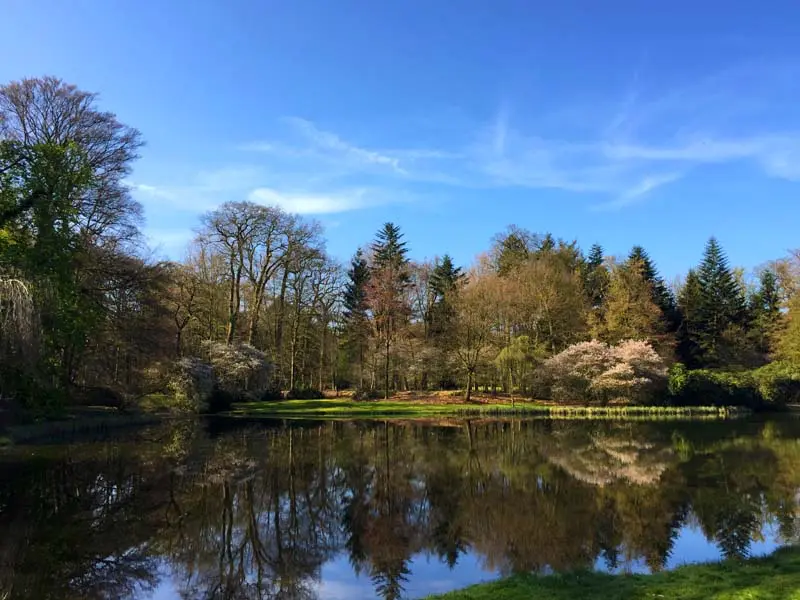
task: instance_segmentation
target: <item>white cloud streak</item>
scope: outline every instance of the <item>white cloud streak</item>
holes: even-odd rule
[[[248,200],[261,204],[280,207],[288,212],[305,215],[317,215],[338,213],[350,211],[369,206],[369,198],[366,190],[359,190],[331,195],[300,194],[284,193],[262,186],[251,191],[248,196]]]
[[[800,181],[800,122],[788,112],[799,89],[797,67],[752,64],[723,71],[694,83],[653,94],[641,67],[620,99],[583,106],[564,106],[549,117],[512,113],[507,102],[502,103],[495,114],[465,131],[461,140],[434,146],[371,145],[357,142],[300,117],[286,117],[281,120],[289,134],[238,146],[252,160],[254,155],[267,154],[272,172],[258,166],[242,165],[201,173],[187,184],[166,186],[140,182],[131,185],[136,194],[151,201],[167,202],[188,210],[205,210],[224,201],[245,198],[282,207],[294,213],[326,215],[394,203],[414,195],[419,184],[455,187],[553,189],[589,196],[594,209],[613,210],[630,206],[688,175],[701,175],[705,165],[748,163],[769,177]]]

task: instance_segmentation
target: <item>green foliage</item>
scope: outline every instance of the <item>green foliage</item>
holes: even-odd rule
[[[603,248],[598,244],[594,244],[591,249],[583,264],[583,272],[584,286],[591,309],[600,309],[604,305],[606,293],[608,288],[610,275],[604,263]]]
[[[675,331],[679,323],[676,300],[673,294],[659,274],[654,262],[642,246],[634,246],[629,254],[627,264],[638,263],[641,267],[642,276],[650,285],[652,300],[660,309],[664,323],[669,331]]]
[[[671,396],[680,396],[686,387],[688,382],[688,371],[684,363],[676,362],[669,368],[668,375],[668,391]]]
[[[407,253],[408,251],[406,243],[402,240],[403,236],[398,226],[388,221],[377,234],[376,239],[372,247],[374,255],[373,259],[376,268],[381,269],[389,267],[399,271],[408,263]]]
[[[776,334],[777,355],[782,360],[788,361],[796,365],[800,365],[800,293],[795,293],[789,301],[789,308],[785,327]]]
[[[800,401],[800,369],[785,363],[774,363],[758,369],[742,371],[694,370],[688,371],[683,364],[675,364],[670,371],[669,386],[671,400],[674,404],[687,405],[743,406],[753,409],[776,407]]]
[[[753,409],[762,407],[762,400],[758,391],[756,381],[750,372],[731,372],[707,370],[693,370],[686,372],[683,380],[680,385],[671,385],[680,392],[671,398],[674,403],[685,406],[698,405],[731,406],[743,406]]]
[[[498,239],[496,245],[496,268],[499,275],[504,276],[508,275],[513,272],[528,259],[531,253],[533,245],[533,236],[529,232],[512,226],[506,234]]]
[[[759,394],[766,403],[776,405],[800,403],[800,365],[790,362],[774,362],[752,371]]]
[[[717,240],[712,237],[707,244],[703,260],[697,271],[697,296],[695,300],[694,315],[690,316],[693,326],[689,335],[699,349],[700,359],[705,366],[717,366],[732,362],[736,363],[737,353],[734,343],[742,338],[735,333],[735,328],[744,324],[746,315],[744,292],[729,265],[727,258]]]

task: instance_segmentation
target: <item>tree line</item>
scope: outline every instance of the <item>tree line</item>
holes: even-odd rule
[[[213,386],[265,399],[287,391],[294,396],[314,396],[325,390],[355,389],[364,397],[409,390],[464,389],[468,400],[475,389],[535,396],[541,388],[541,365],[573,346],[594,339],[612,348],[631,340],[645,341],[667,365],[677,361],[689,368],[755,368],[776,360],[800,364],[800,254],[774,260],[751,275],[731,266],[719,242],[711,237],[699,264],[677,283],[667,284],[643,246],[636,246],[624,257],[610,256],[596,243],[585,253],[577,243],[513,226],[494,237],[490,248],[468,267],[456,265],[448,253],[432,260],[413,261],[399,225],[388,222],[343,266],[327,253],[320,224],[276,207],[241,201],[226,202],[201,217],[197,234],[182,261],[154,261],[141,239],[142,208],[131,196],[125,181],[144,143],[141,134],[98,106],[97,97],[51,76],[8,83],[0,93],[0,394],[37,409],[57,408],[69,399],[92,399],[100,388],[121,398],[167,389],[181,366],[195,374],[201,363],[214,367]],[[612,367],[621,373],[631,365],[621,363]]]

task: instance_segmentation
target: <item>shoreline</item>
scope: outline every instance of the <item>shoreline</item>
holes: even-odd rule
[[[800,600],[800,546],[785,546],[766,556],[739,561],[733,560],[718,562],[682,565],[673,570],[650,574],[610,574],[593,572],[541,575],[515,575],[445,593],[426,596],[423,600],[571,600],[579,598],[583,600],[599,600],[609,598],[665,598],[677,600],[742,600],[754,598],[765,600]]]
[[[162,414],[146,413],[122,414],[118,413],[106,414],[99,412],[95,414],[77,414],[63,419],[49,420],[28,424],[11,426],[0,433],[0,447],[27,444],[56,443],[75,436],[91,434],[103,434],[110,431],[156,424],[160,422],[166,417]]]
[[[514,403],[481,403],[470,404],[451,402],[428,402],[420,400],[359,400],[330,398],[332,399],[266,401],[234,404],[232,410],[219,415],[234,417],[293,418],[321,418],[344,419],[384,417],[389,418],[470,417],[534,417],[560,419],[625,419],[636,420],[669,419],[728,419],[752,414],[751,410],[739,407],[693,406],[689,407],[665,406],[561,406],[532,401],[518,401]]]

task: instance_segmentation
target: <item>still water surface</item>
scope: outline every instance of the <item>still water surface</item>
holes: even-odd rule
[[[29,598],[243,599],[248,598],[415,598],[520,571],[566,571],[576,569],[651,572],[690,562],[764,554],[783,544],[800,542],[800,420],[766,421],[633,423],[595,421],[483,420],[428,423],[247,421],[230,419],[173,423],[106,440],[15,449],[0,456],[0,597]]]

